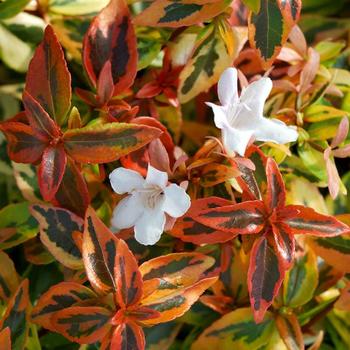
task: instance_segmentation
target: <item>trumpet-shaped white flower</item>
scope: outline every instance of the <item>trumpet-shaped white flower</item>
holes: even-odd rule
[[[247,146],[251,138],[260,141],[268,141],[280,144],[296,141],[298,134],[294,127],[287,126],[285,123],[276,119],[268,119],[263,116],[263,110],[265,102],[272,88],[272,82],[270,78],[262,78],[250,84],[242,90],[240,97],[238,96],[237,85],[237,70],[234,68],[228,68],[223,73],[218,83],[218,95],[221,105],[221,107],[207,101],[207,105],[213,109],[215,125],[222,130],[222,137],[224,146],[228,154],[235,152],[244,157]]]
[[[121,194],[129,193],[129,195],[121,200],[113,211],[112,224],[115,228],[120,229],[128,228],[134,226],[135,238],[139,243],[146,245],[153,245],[159,240],[166,223],[166,214],[173,218],[178,218],[185,214],[190,206],[190,198],[183,188],[175,184],[168,184],[168,177],[167,173],[160,171],[149,165],[146,180],[138,172],[121,167],[114,170],[109,176],[112,188],[116,193]]]

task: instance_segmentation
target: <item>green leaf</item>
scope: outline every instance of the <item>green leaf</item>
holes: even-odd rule
[[[134,19],[137,25],[152,26],[175,27],[190,26],[210,19],[217,16],[227,8],[231,1],[230,0],[206,1],[201,1],[195,0],[182,3],[177,0],[156,0]]]
[[[30,0],[7,0],[1,3],[0,4],[0,20],[10,18],[21,12],[24,7],[28,4]]]
[[[149,126],[126,123],[107,123],[109,124],[92,125],[77,129],[68,130],[64,135],[63,139],[66,151],[72,158],[78,162],[85,163],[105,163],[113,161],[125,155],[142,147],[154,139],[160,136],[161,130]]]
[[[327,175],[325,162],[322,153],[315,149],[308,143],[304,143],[298,147],[298,153],[300,158],[307,169],[309,173],[313,175],[320,181],[326,184],[328,179]]]
[[[260,2],[262,1],[258,0],[243,0],[243,2],[249,9],[255,13],[258,13],[260,8]]]
[[[38,220],[40,229],[40,237],[42,242],[51,253],[60,263],[69,268],[74,269],[81,269],[83,266],[81,251],[77,245],[77,241],[82,238],[83,224],[83,220],[75,214],[64,209],[42,205],[32,205],[31,210],[34,217]]]
[[[23,203],[11,204],[7,206],[0,210],[0,249],[7,249],[20,244],[33,237],[38,233],[38,225],[37,221],[33,218],[29,211],[29,203],[25,202]]]
[[[0,23],[0,57],[6,65],[10,68],[14,70],[22,73],[27,71],[29,63],[33,53],[31,46],[26,43],[17,37],[8,30],[2,25]]]
[[[207,90],[216,83],[224,70],[231,65],[236,54],[238,41],[235,36],[235,35],[231,29],[231,36],[236,45],[231,54],[227,51],[227,49],[225,42],[217,29],[213,28],[205,29],[205,33],[194,53],[181,72],[179,78],[179,82],[178,95],[181,102],[183,103],[187,102],[202,92]]]
[[[293,308],[301,306],[307,303],[313,296],[313,294],[317,287],[318,280],[317,257],[313,251],[309,250],[304,256],[298,257],[295,261],[293,266],[287,273],[285,277],[284,284],[284,291],[283,295],[284,299],[284,304]]]
[[[67,16],[77,16],[89,14],[94,14],[98,12],[109,3],[109,0],[49,0],[48,7],[49,12]]]
[[[267,313],[263,322],[259,324],[255,323],[250,308],[240,308],[225,315],[205,330],[193,344],[191,350],[210,350],[214,349],[229,350],[235,349],[244,350],[257,350],[267,344],[273,332],[274,328],[273,320],[271,314]]]

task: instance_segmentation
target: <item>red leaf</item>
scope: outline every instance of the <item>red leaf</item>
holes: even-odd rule
[[[102,294],[106,294],[117,289],[116,286],[115,271],[114,267],[115,263],[116,254],[120,240],[110,231],[98,217],[93,209],[89,208],[86,213],[83,240],[83,258],[87,276],[95,290]]]
[[[272,210],[276,208],[283,208],[285,205],[285,188],[283,179],[277,164],[272,158],[268,158],[266,165],[267,185],[267,194],[266,203],[269,209]]]
[[[38,174],[38,178],[40,190],[42,196],[45,201],[51,201],[54,196],[57,192],[63,178],[67,162],[67,158],[62,144],[55,146],[50,146],[45,149],[39,169]]]
[[[145,338],[144,333],[141,327],[136,324],[132,322],[127,322],[117,326],[113,334],[112,340],[111,342],[110,349],[117,350],[143,350],[145,347]]]
[[[114,87],[114,95],[121,93],[131,86],[135,78],[137,70],[137,51],[136,38],[128,7],[124,0],[111,0],[108,6],[103,9],[93,20],[84,38],[83,49],[83,60],[86,71],[92,83],[96,85],[101,72],[107,61],[110,61]]]
[[[344,142],[348,134],[349,130],[349,121],[347,116],[343,117],[339,124],[337,132],[331,143],[331,147],[334,148],[338,146],[343,142]]]
[[[30,126],[23,123],[11,121],[8,121],[0,124],[0,130],[5,134],[7,141],[7,149],[10,159],[18,163],[36,163],[40,160],[48,142],[47,137],[43,134],[37,131],[33,130]]]
[[[86,210],[90,202],[90,199],[88,190],[87,185],[81,173],[75,164],[72,160],[68,158],[64,174],[59,188],[55,196],[53,201],[54,205],[62,207],[67,209],[73,212],[79,216],[83,218],[85,215]]]
[[[284,263],[286,270],[290,267],[293,261],[295,248],[295,240],[289,229],[288,225],[280,222],[272,223],[272,229],[276,247],[276,251],[280,258]]]
[[[175,161],[174,156],[174,144],[171,136],[166,127],[156,119],[149,117],[139,117],[131,120],[132,124],[146,125],[161,130],[162,133],[158,139],[154,140],[148,145],[121,158],[121,162],[123,166],[139,172],[143,175],[147,174],[148,163],[161,170],[167,172],[169,167],[173,165]],[[158,145],[160,141],[162,145]],[[152,151],[156,150],[156,152]]]
[[[173,228],[169,233],[174,236],[186,242],[191,242],[195,244],[212,244],[225,242],[233,239],[235,235],[229,232],[218,230],[202,224],[195,220],[199,213],[206,209],[228,205],[232,202],[218,197],[210,197],[208,198],[203,198],[193,201],[190,208],[185,215],[177,220]]]
[[[139,302],[142,296],[143,289],[142,288],[143,285],[142,276],[138,268],[138,264],[134,256],[124,241],[119,240],[116,251],[115,255],[114,274],[115,281],[117,289],[116,294],[116,298],[119,305],[124,308],[134,305]]]
[[[116,160],[125,155],[144,146],[152,140],[160,136],[162,131],[152,127],[127,123],[108,123],[106,124],[92,125],[77,129],[72,129],[65,132],[63,139],[66,151],[75,161],[82,163],[106,163]]]
[[[255,201],[248,201],[232,205],[227,205],[222,207],[201,211],[194,219],[199,222],[214,229],[235,234],[250,234],[259,233],[263,228],[265,220],[265,207],[262,201],[257,200]]]
[[[339,235],[350,232],[350,228],[345,224],[339,221],[335,218],[331,216],[320,214],[313,210],[313,209],[298,205],[290,205],[285,208],[285,212],[288,213],[288,211],[294,211],[295,213],[292,217],[282,218],[281,219],[284,223],[288,225],[291,230],[291,234],[307,234],[324,237],[330,237]]]
[[[97,93],[100,104],[100,105],[104,105],[110,100],[113,95],[113,91],[114,89],[112,73],[111,66],[111,62],[107,61],[103,67],[98,78],[97,85]]]
[[[256,323],[262,322],[266,311],[273,301],[278,292],[284,277],[285,271],[277,256],[271,243],[268,239],[266,235],[255,241],[251,254],[249,270],[248,271],[248,287],[250,296],[250,300],[252,309]]]
[[[29,66],[26,81],[25,90],[36,100],[37,100],[47,113],[60,125],[64,124],[68,112],[70,108],[71,94],[71,78],[64,58],[64,54],[61,46],[51,26],[49,24],[46,28],[43,40],[36,50],[33,58]]]
[[[23,102],[28,120],[32,128],[38,131],[43,133],[50,139],[58,138],[60,135],[60,130],[56,123],[54,122],[43,108],[31,95],[24,91],[23,96]]]

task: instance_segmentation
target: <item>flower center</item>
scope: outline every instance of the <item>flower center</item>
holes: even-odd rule
[[[141,194],[144,206],[150,208],[150,209],[154,209],[161,199],[163,194],[163,189],[157,186],[149,186],[151,187],[146,187],[137,191]]]
[[[230,106],[230,112],[228,117],[228,121],[231,126],[234,126],[235,120],[236,122],[237,117],[242,110],[245,109],[249,111],[251,111],[251,109],[246,103],[242,102],[239,101],[237,104],[233,105]]]

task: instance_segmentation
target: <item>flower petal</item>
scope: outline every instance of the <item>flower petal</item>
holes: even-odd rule
[[[212,108],[214,116],[214,122],[217,128],[221,129],[226,126],[228,125],[227,112],[226,113],[227,108],[208,102],[206,102],[207,105]]]
[[[256,120],[254,133],[256,140],[261,141],[268,141],[277,143],[282,144],[296,141],[298,137],[298,133],[296,129],[287,125],[281,121],[276,119],[268,119],[264,117],[260,117],[257,122]]]
[[[247,118],[247,114],[249,114],[249,117],[252,118],[260,116],[263,116],[264,105],[266,100],[270,93],[272,88],[272,82],[270,78],[262,78],[248,85],[248,87],[243,90],[240,97],[240,103],[246,106],[242,114],[242,118],[244,117],[249,120],[249,118]]]
[[[134,229],[135,233],[135,238],[140,244],[147,245],[153,245],[160,239],[162,232],[163,234],[166,218],[165,214],[160,208],[160,206],[158,206],[153,209],[146,209],[141,217],[137,221]]]
[[[141,216],[145,209],[144,208],[141,196],[137,193],[135,193],[122,199],[118,204],[114,210],[111,222],[113,226],[118,229],[122,229],[131,227],[136,224],[137,219]]]
[[[218,95],[220,102],[223,106],[233,105],[238,103],[237,80],[237,70],[234,68],[227,68],[222,74],[218,83]]]
[[[148,166],[148,170],[146,179],[146,183],[149,185],[153,185],[158,186],[161,188],[165,188],[167,184],[168,180],[168,176],[166,172],[163,172],[153,167],[149,164]]]
[[[138,172],[121,167],[119,167],[110,173],[109,178],[113,189],[116,193],[120,194],[129,193],[133,190],[138,188],[142,188],[145,180]]]
[[[253,130],[238,130],[234,128],[230,127],[224,127],[222,130],[223,143],[227,153],[231,156],[233,151],[237,153],[243,157],[245,153],[248,144],[250,140],[253,135]]]
[[[166,213],[172,217],[176,218],[180,217],[186,213],[190,206],[191,202],[190,198],[183,188],[175,184],[171,184],[164,189],[165,200],[162,208]]]

